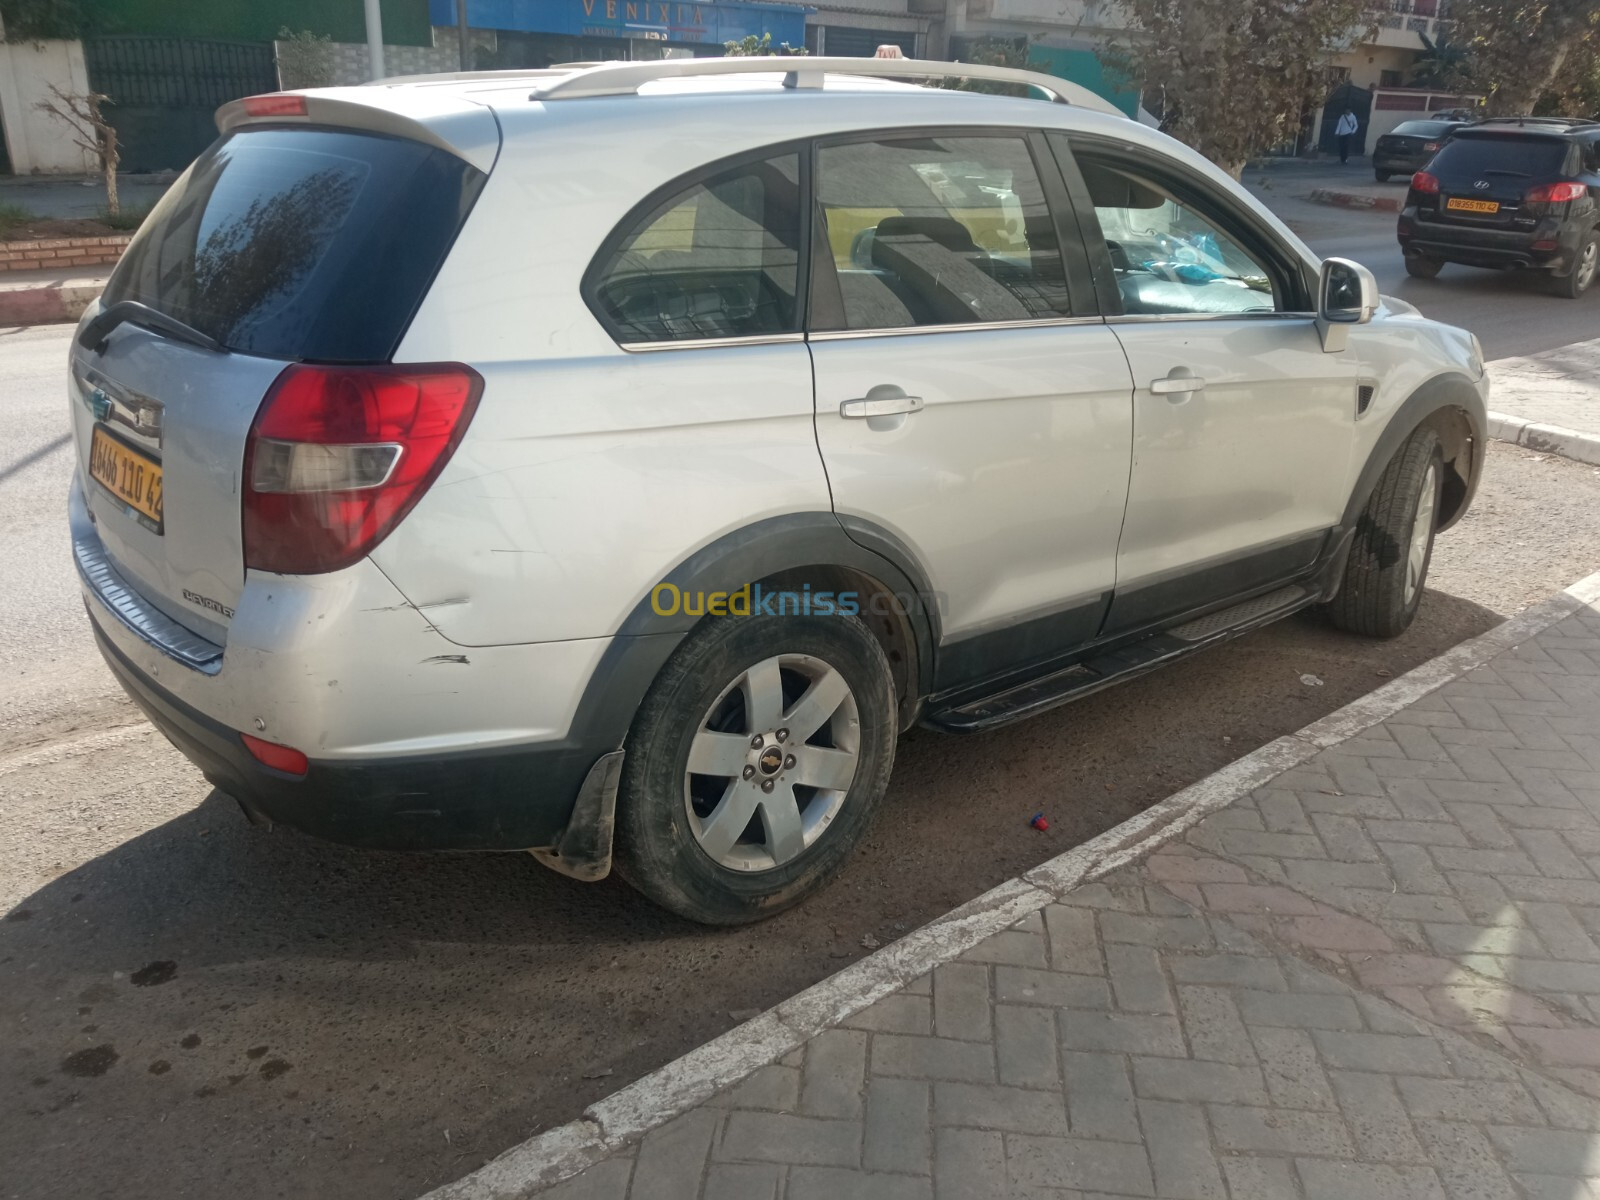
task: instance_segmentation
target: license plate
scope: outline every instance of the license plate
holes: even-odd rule
[[[147,528],[156,533],[162,533],[163,505],[163,476],[161,464],[128,446],[97,425],[92,435],[89,471],[92,478],[101,485]]]
[[[1447,199],[1446,206],[1448,210],[1487,214],[1494,214],[1498,213],[1500,206],[1499,202],[1454,197]]]

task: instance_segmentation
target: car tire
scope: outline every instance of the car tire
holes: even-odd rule
[[[628,734],[617,808],[615,862],[622,877],[656,903],[692,921],[732,926],[772,916],[819,890],[836,872],[870,825],[890,778],[898,733],[897,706],[889,661],[866,625],[852,615],[709,617],[682,642],[648,692]],[[690,771],[691,755],[709,772]]]
[[[1586,293],[1600,274],[1600,231],[1594,231],[1580,244],[1574,269],[1567,274],[1553,277],[1553,289],[1557,295],[1570,299],[1578,299]]]
[[[1383,639],[1397,636],[1410,626],[1421,600],[1432,552],[1444,472],[1439,438],[1432,430],[1422,429],[1412,434],[1384,471],[1359,518],[1339,591],[1325,608],[1334,625],[1346,631]]]
[[[1377,183],[1388,183],[1392,177],[1392,172],[1379,169],[1374,172]]]
[[[1404,261],[1407,274],[1412,277],[1422,279],[1435,279],[1441,271],[1443,264],[1440,260],[1433,259],[1418,255],[1406,255]]]

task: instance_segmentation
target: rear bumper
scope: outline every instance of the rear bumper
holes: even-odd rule
[[[1397,234],[1403,253],[1445,262],[1499,269],[1531,268],[1559,273],[1570,270],[1576,258],[1580,232],[1574,222],[1564,229],[1558,220],[1543,221],[1533,230],[1504,230],[1452,224],[1418,219],[1416,207],[1408,207],[1400,215]]]
[[[238,734],[179,699],[132,663],[92,619],[98,647],[117,680],[149,719],[214,785],[263,817],[327,840],[365,848],[397,850],[507,850],[551,846],[565,826],[585,776],[604,751],[569,744],[366,760],[311,760],[307,775],[297,778],[263,767],[248,754]]]

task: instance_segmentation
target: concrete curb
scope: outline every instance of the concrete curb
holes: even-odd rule
[[[1599,571],[1475,638],[1463,643],[1320,720],[1265,745],[1084,844],[1006,882],[590,1106],[578,1119],[519,1144],[468,1176],[427,1193],[421,1200],[513,1200],[572,1176],[688,1110],[940,964],[946,963],[1075,887],[1130,864],[1286,770],[1396,714],[1410,704],[1600,598]]]
[[[1542,452],[1554,454],[1588,464],[1600,464],[1600,435],[1529,421],[1522,418],[1490,411],[1488,415],[1488,432],[1490,437]]]
[[[0,286],[0,327],[21,326],[78,321],[86,309],[102,292],[104,280],[89,284],[48,283],[36,286],[11,288]],[[4,277],[0,275],[0,284],[4,284]]]
[[[1400,212],[1403,206],[1403,197],[1377,197],[1361,193],[1340,191],[1334,189],[1318,188],[1312,190],[1307,198],[1313,202],[1337,207],[1361,209],[1372,211],[1395,213]]]

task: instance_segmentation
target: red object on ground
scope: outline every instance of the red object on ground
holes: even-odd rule
[[[1035,814],[1030,820],[1029,824],[1033,828],[1039,831],[1047,831],[1050,827],[1049,821],[1045,818],[1044,814],[1041,812]]]

